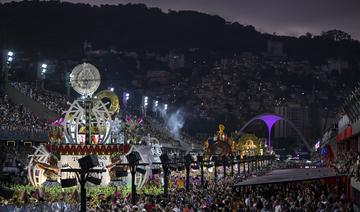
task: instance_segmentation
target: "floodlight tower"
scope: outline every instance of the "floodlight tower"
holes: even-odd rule
[[[45,85],[44,86],[45,82],[47,69],[47,64],[43,63],[42,63],[40,67],[40,72],[41,80],[42,84],[41,82],[41,88],[44,89]]]
[[[149,103],[149,99],[148,96],[144,96],[142,100],[142,111],[144,116],[146,116],[147,108]]]
[[[13,62],[14,58],[15,55],[13,51],[4,51],[3,54],[3,62],[2,69],[4,70],[2,70],[4,74],[4,86],[6,86],[8,82],[8,72],[11,67],[11,63]]]

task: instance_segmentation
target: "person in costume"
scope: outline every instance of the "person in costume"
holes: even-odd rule
[[[46,181],[42,184],[45,186],[52,186],[59,185],[58,181],[57,183],[57,178],[58,180],[60,170],[57,164],[58,159],[57,159],[55,155],[52,154],[49,158],[47,162],[48,163],[42,163],[35,159],[34,162],[35,167],[44,171],[43,173],[46,178]]]

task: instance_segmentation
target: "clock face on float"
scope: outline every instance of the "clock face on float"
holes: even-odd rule
[[[70,75],[70,83],[74,90],[80,94],[86,96],[92,95],[98,88],[100,84],[101,79],[100,74],[98,70],[94,65],[87,63],[82,63],[84,64],[77,65],[72,71]]]

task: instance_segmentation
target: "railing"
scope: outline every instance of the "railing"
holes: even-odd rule
[[[46,130],[42,130],[28,129],[29,130],[21,129],[1,129],[0,127],[0,140],[22,140],[41,141],[48,141],[48,133]]]

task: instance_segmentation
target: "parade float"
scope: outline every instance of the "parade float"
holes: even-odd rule
[[[243,134],[240,139],[237,143],[236,147],[241,158],[242,158],[245,156],[260,156],[264,155],[265,151],[265,147],[262,142],[262,140],[255,135],[253,134]]]
[[[203,146],[203,153],[204,157],[209,159],[213,156],[239,156],[242,158],[246,156],[260,156],[265,154],[265,147],[261,139],[257,138],[254,134],[243,134],[238,141],[234,140],[231,136],[228,136],[224,131],[226,126],[219,124],[217,133],[212,137],[208,138],[208,140],[204,141]]]
[[[68,168],[79,168],[78,159],[88,155],[97,155],[100,164],[98,168],[104,169],[107,171],[95,175],[101,179],[101,185],[118,184],[124,185],[128,184],[130,180],[130,174],[128,174],[127,167],[119,167],[118,164],[127,163],[126,155],[130,154],[133,150],[139,152],[141,157],[141,162],[151,164],[145,168],[146,173],[136,173],[136,185],[141,188],[150,176],[153,162],[160,162],[159,156],[162,154],[159,140],[149,135],[145,136],[140,136],[137,131],[141,126],[143,120],[139,117],[132,117],[129,115],[120,116],[119,113],[120,106],[118,97],[115,93],[109,90],[104,90],[96,93],[101,81],[100,74],[96,67],[88,63],[84,63],[75,67],[70,75],[70,83],[73,89],[82,96],[69,104],[68,110],[64,112],[62,117],[53,122],[49,134],[50,143],[35,147],[35,152],[30,156],[30,161],[28,167],[28,180],[34,186],[48,186],[59,185],[60,180],[73,177],[71,173],[61,171]]]

